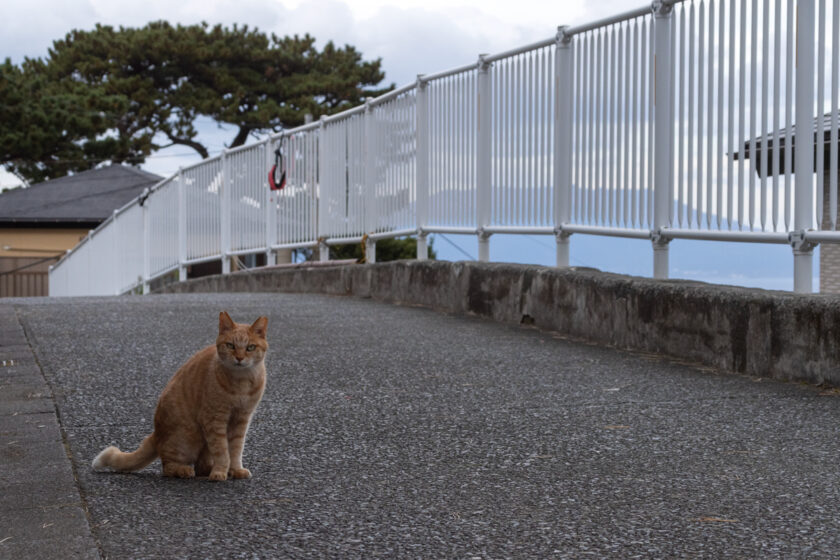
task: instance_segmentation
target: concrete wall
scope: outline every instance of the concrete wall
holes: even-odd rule
[[[627,349],[658,353],[727,370],[752,375],[840,385],[840,297],[803,295],[681,281],[662,281],[605,273],[590,269],[557,269],[537,266],[467,262],[403,261],[370,265],[266,269],[197,279],[167,287],[166,292],[269,291],[352,295],[403,304],[418,305],[449,312],[474,314],[509,323],[527,323],[577,338]]]

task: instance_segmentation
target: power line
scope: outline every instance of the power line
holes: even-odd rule
[[[547,244],[542,242],[542,240],[530,235],[525,235],[524,237],[533,241],[546,248],[555,249],[555,247],[552,247]],[[592,268],[595,268],[583,262],[578,259],[571,259],[571,256],[570,259],[576,262],[580,266]]]
[[[439,234],[435,234],[440,237],[446,241],[450,244],[457,250],[471,260],[478,260],[456,244],[443,234],[437,233]]]

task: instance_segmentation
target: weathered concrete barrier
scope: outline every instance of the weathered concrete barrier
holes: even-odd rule
[[[658,353],[727,370],[752,375],[840,385],[840,297],[795,294],[674,280],[663,281],[606,273],[591,269],[560,269],[537,266],[493,263],[418,261],[402,261],[389,263],[327,267],[302,267],[265,269],[206,277],[169,285],[161,292],[266,291],[354,295],[403,304],[418,305],[449,312],[475,314],[510,323],[527,323],[573,337],[627,349]]]

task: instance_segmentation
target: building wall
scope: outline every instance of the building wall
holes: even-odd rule
[[[819,249],[820,253],[819,260],[819,287],[820,293],[824,293],[835,294],[840,293],[840,244],[821,243]],[[820,229],[825,230],[831,229],[830,214],[830,174],[827,167],[824,175],[823,210],[823,214],[821,217]]]
[[[0,257],[44,257],[63,253],[72,248],[82,239],[86,236],[89,230],[76,228],[0,228]]]
[[[44,260],[55,256],[59,256],[76,245],[88,233],[88,229],[58,228],[0,228],[0,297],[35,297],[48,295],[48,268],[56,260]]]

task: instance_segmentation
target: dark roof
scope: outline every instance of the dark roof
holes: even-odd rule
[[[745,140],[742,151],[733,153],[733,160],[749,159],[754,151],[756,164],[756,172],[759,176],[763,176],[762,153],[764,144],[766,143],[768,161],[766,165],[767,175],[772,176],[774,172],[773,152],[775,143],[775,137],[778,136],[779,161],[778,166],[780,174],[784,174],[786,170],[787,146],[787,128],[782,128],[775,132],[756,138],[754,150],[752,148],[752,140]],[[828,113],[816,118],[814,122],[814,164],[816,172],[817,158],[816,153],[819,145],[818,132],[821,122],[823,137],[822,145],[824,152],[824,166],[827,170],[830,165],[830,141],[831,135],[832,113]],[[796,144],[796,126],[791,124],[790,133],[791,157],[795,158]],[[837,122],[840,123],[840,114],[837,114]],[[794,169],[794,161],[791,161],[791,168]]]
[[[115,164],[109,166],[51,180],[33,185],[28,188],[20,188],[0,193],[0,224],[96,224],[103,221],[118,209],[139,195],[146,188],[164,179],[157,175],[132,167]]]

